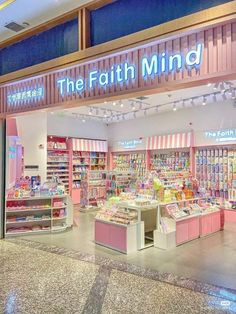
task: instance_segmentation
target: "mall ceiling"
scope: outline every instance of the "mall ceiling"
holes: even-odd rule
[[[0,42],[28,29],[50,20],[60,15],[92,1],[93,0],[41,0],[43,1],[35,0],[0,0]],[[24,28],[24,29],[18,32],[13,31],[6,28],[5,26],[13,22]]]

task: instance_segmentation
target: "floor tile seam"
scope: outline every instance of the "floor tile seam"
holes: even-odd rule
[[[89,314],[92,312],[90,311],[91,305],[94,310],[94,305],[93,307],[92,303],[97,297],[96,289],[99,288],[100,282],[103,280],[103,284],[102,295],[103,296],[99,295],[99,305],[98,307],[96,303],[96,314],[98,314],[102,313],[102,309],[108,286],[112,270],[109,266],[105,266],[101,265],[98,270],[98,272],[94,280],[93,284],[91,288],[84,307],[82,313],[83,314]],[[103,279],[105,273],[106,277],[106,280],[104,280]],[[107,271],[109,275],[107,277]],[[105,281],[105,285],[104,286],[104,281]],[[98,290],[101,291],[101,289]]]
[[[72,253],[76,254],[77,256],[72,256],[66,255],[61,252],[53,252],[46,250],[53,247],[61,249],[61,248],[55,246],[51,246],[34,241],[23,239],[25,240],[21,240],[13,241],[5,240],[7,242],[45,252],[62,256],[76,260],[82,261],[82,262],[96,265],[100,267],[107,267],[113,270],[117,270],[126,273],[134,275],[140,277],[155,281],[158,281],[166,284],[184,289],[197,293],[199,293],[219,298],[226,301],[226,298],[213,292],[211,293],[204,290],[204,286],[207,290],[208,288],[215,289],[222,289],[228,292],[232,293],[236,295],[236,290],[229,288],[202,282],[195,279],[188,278],[176,275],[173,276],[178,280],[186,280],[184,281],[190,280],[196,284],[203,286],[203,288],[197,289],[185,286],[184,284],[180,284],[175,282],[171,282],[165,279],[159,278],[153,278],[150,276],[143,274],[139,274],[127,269],[123,269],[116,266],[108,265],[102,265],[98,262],[90,260],[86,260],[78,256],[78,254],[85,254],[96,258],[96,255],[89,253],[63,248],[63,249]],[[160,273],[156,270],[135,265],[136,264],[130,264],[123,261],[118,261],[107,258],[101,256],[97,256],[101,259],[106,259],[111,262],[118,262],[124,265],[133,266],[137,267],[143,271],[150,271],[159,275],[172,275],[174,274],[168,273]],[[39,244],[45,247],[44,248],[40,247],[33,247],[30,244],[36,245]],[[228,299],[227,300],[234,302],[234,300]]]

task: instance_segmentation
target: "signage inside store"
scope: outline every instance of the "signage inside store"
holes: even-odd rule
[[[142,144],[142,140],[140,139],[136,139],[134,140],[130,140],[120,141],[118,142],[119,146],[120,146],[125,149],[133,149],[137,147],[138,145]]]
[[[215,140],[217,142],[232,142],[236,140],[236,129],[224,129],[226,130],[209,131],[205,132],[205,136],[206,138]]]

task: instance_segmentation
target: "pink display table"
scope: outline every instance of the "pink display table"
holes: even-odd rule
[[[126,254],[137,251],[137,223],[132,224],[128,225],[124,225],[107,221],[96,219],[95,222],[95,244],[99,244],[112,249]]]
[[[200,236],[202,237],[216,232],[221,230],[222,229],[221,224],[221,212],[219,211],[214,211],[216,212],[212,212],[206,213],[201,215],[200,222]]]
[[[199,232],[199,215],[191,217],[186,217],[176,221],[176,245],[180,245],[180,244],[199,238],[200,233]]]
[[[225,222],[232,222],[236,223],[236,210],[226,209],[224,209],[224,212]]]

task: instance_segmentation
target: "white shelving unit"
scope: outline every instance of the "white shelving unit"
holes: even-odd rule
[[[45,196],[17,199],[6,199],[5,232],[6,237],[19,235],[23,235],[35,233],[41,233],[58,231],[63,231],[72,226],[73,224],[73,209],[71,197],[67,195],[57,195],[49,197]]]

